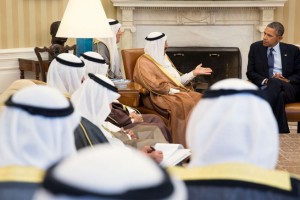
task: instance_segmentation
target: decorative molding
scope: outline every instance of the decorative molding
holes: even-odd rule
[[[211,24],[212,13],[208,10],[204,10],[201,12],[200,12],[196,9],[189,10],[191,11],[189,12],[184,12],[183,10],[179,9],[177,11],[177,24]]]
[[[18,57],[19,58],[32,59],[36,59],[36,56],[34,52],[33,48],[16,48],[12,49],[0,49],[0,72],[5,72],[13,70],[15,70],[19,71]]]
[[[262,38],[264,29],[266,25],[274,20],[274,12],[276,8],[283,7],[287,0],[282,0],[224,1],[174,1],[132,0],[111,0],[117,9],[117,17],[122,24],[124,32],[119,48],[122,49],[137,47],[143,47],[145,35],[152,31],[159,30],[163,31],[168,34],[168,40],[172,46],[222,46],[237,47],[241,50],[242,58],[242,75],[245,79],[245,74],[247,63],[247,56],[249,47],[251,43]]]
[[[274,10],[278,7],[283,7],[286,0],[271,0],[239,1],[166,1],[138,0],[111,0],[113,4],[118,10],[118,18],[121,22],[123,26],[122,28],[124,32],[122,41],[119,48],[132,48],[134,41],[133,35],[136,31],[136,26],[141,25],[180,25],[184,26],[189,25],[235,25],[242,24],[244,25],[249,24],[254,25],[262,38],[264,26],[274,20]]]
[[[113,6],[118,7],[136,7],[134,8],[141,7],[163,7],[184,8],[205,7],[209,8],[224,7],[233,7],[237,8],[244,7],[283,7],[285,2],[287,2],[287,0],[272,0],[250,1],[166,1],[138,0],[110,0],[113,2]]]
[[[133,12],[134,8],[128,8],[123,10],[122,19],[122,30],[125,31],[130,30],[128,31],[135,32],[136,30],[136,29],[133,24]]]
[[[23,48],[5,49],[0,49],[0,70],[2,70],[6,67],[18,69],[18,58],[32,59],[36,59],[36,56],[33,49],[34,49],[33,47],[31,48]]]
[[[19,55],[26,55],[26,56],[34,54],[34,56],[35,56],[34,52],[33,47],[31,48],[21,48],[5,49],[0,49],[0,60],[14,58]]]
[[[37,57],[34,53],[33,48],[16,48],[12,49],[0,49],[0,78],[1,82],[0,87],[0,94],[15,80],[19,79],[20,75],[19,69],[18,58],[26,58],[31,59]]]
[[[13,70],[17,70],[18,68],[18,66],[11,66],[9,67],[0,67],[0,73],[3,72],[12,71]]]

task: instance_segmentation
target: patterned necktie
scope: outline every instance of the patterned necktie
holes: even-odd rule
[[[270,48],[268,58],[267,56],[268,60],[269,73],[269,77],[270,79],[273,75],[274,63],[274,56],[273,52],[275,50],[272,48]]]

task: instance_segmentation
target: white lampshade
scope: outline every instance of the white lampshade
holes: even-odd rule
[[[69,0],[69,1],[60,24],[56,37],[79,38],[94,38],[103,37],[101,38],[107,37],[105,38],[113,37],[113,34],[108,22],[107,18],[102,5],[101,0]]]

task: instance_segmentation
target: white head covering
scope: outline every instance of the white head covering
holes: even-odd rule
[[[112,81],[108,78],[102,75],[96,74],[98,75],[89,74],[89,79],[85,80],[79,89],[72,95],[71,99],[73,103],[75,108],[79,111],[80,115],[86,118],[100,128],[103,123],[111,111],[110,106],[112,102],[120,97],[117,89],[114,85]]]
[[[103,58],[99,53],[91,51],[90,51],[82,54],[80,58],[84,61],[86,70],[85,71],[85,77],[87,80],[88,76],[88,73],[99,74],[106,76],[107,74],[108,66]]]
[[[279,140],[277,124],[270,106],[266,100],[259,96],[262,92],[254,85],[248,81],[237,79],[227,79],[218,82],[211,86],[210,90],[206,92],[201,100],[195,107],[190,117],[187,128],[187,143],[192,152],[190,167],[203,166],[214,164],[230,162],[238,162],[247,163],[270,169],[274,169],[278,158],[279,144]]]
[[[107,47],[109,51],[110,55],[110,59],[111,71],[118,77],[122,77],[120,66],[121,66],[119,53],[116,41],[116,35],[121,27],[121,25],[118,20],[112,19],[108,19],[111,29],[113,33],[114,37],[110,38],[98,38],[96,39],[104,43]]]
[[[158,32],[152,32],[145,38],[146,40],[145,48],[144,49],[145,53],[149,55],[157,62],[162,65],[164,65],[165,55],[165,43],[167,39],[167,37],[164,33]]]
[[[114,148],[107,144],[99,145],[94,148],[88,148],[80,150],[77,155],[66,159],[57,165],[47,171],[43,185],[43,189],[38,191],[33,199],[37,200],[41,199],[46,200],[75,200],[92,199],[96,200],[104,199],[135,200],[142,199],[161,200],[165,199],[180,200],[186,200],[186,189],[183,182],[170,177],[164,169],[160,168],[157,164],[137,150],[132,148],[131,151],[124,151],[124,148]]]
[[[33,166],[45,169],[50,165],[62,158],[76,152],[74,138],[74,130],[78,125],[81,117],[74,111],[73,107],[70,103],[58,90],[50,88],[46,86],[30,86],[17,92],[6,101],[6,106],[0,118],[0,167],[11,165],[20,165]]]
[[[57,56],[57,58],[52,61],[49,67],[49,69],[47,75],[47,85],[51,87],[55,88],[61,91],[61,92],[71,94],[78,89],[81,84],[81,82],[83,79],[85,72],[84,62],[74,55],[70,53],[62,53]]]

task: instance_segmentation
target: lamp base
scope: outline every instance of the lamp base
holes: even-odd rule
[[[91,38],[77,38],[76,41],[76,55],[79,57],[84,53],[88,51],[93,51],[93,39]]]

